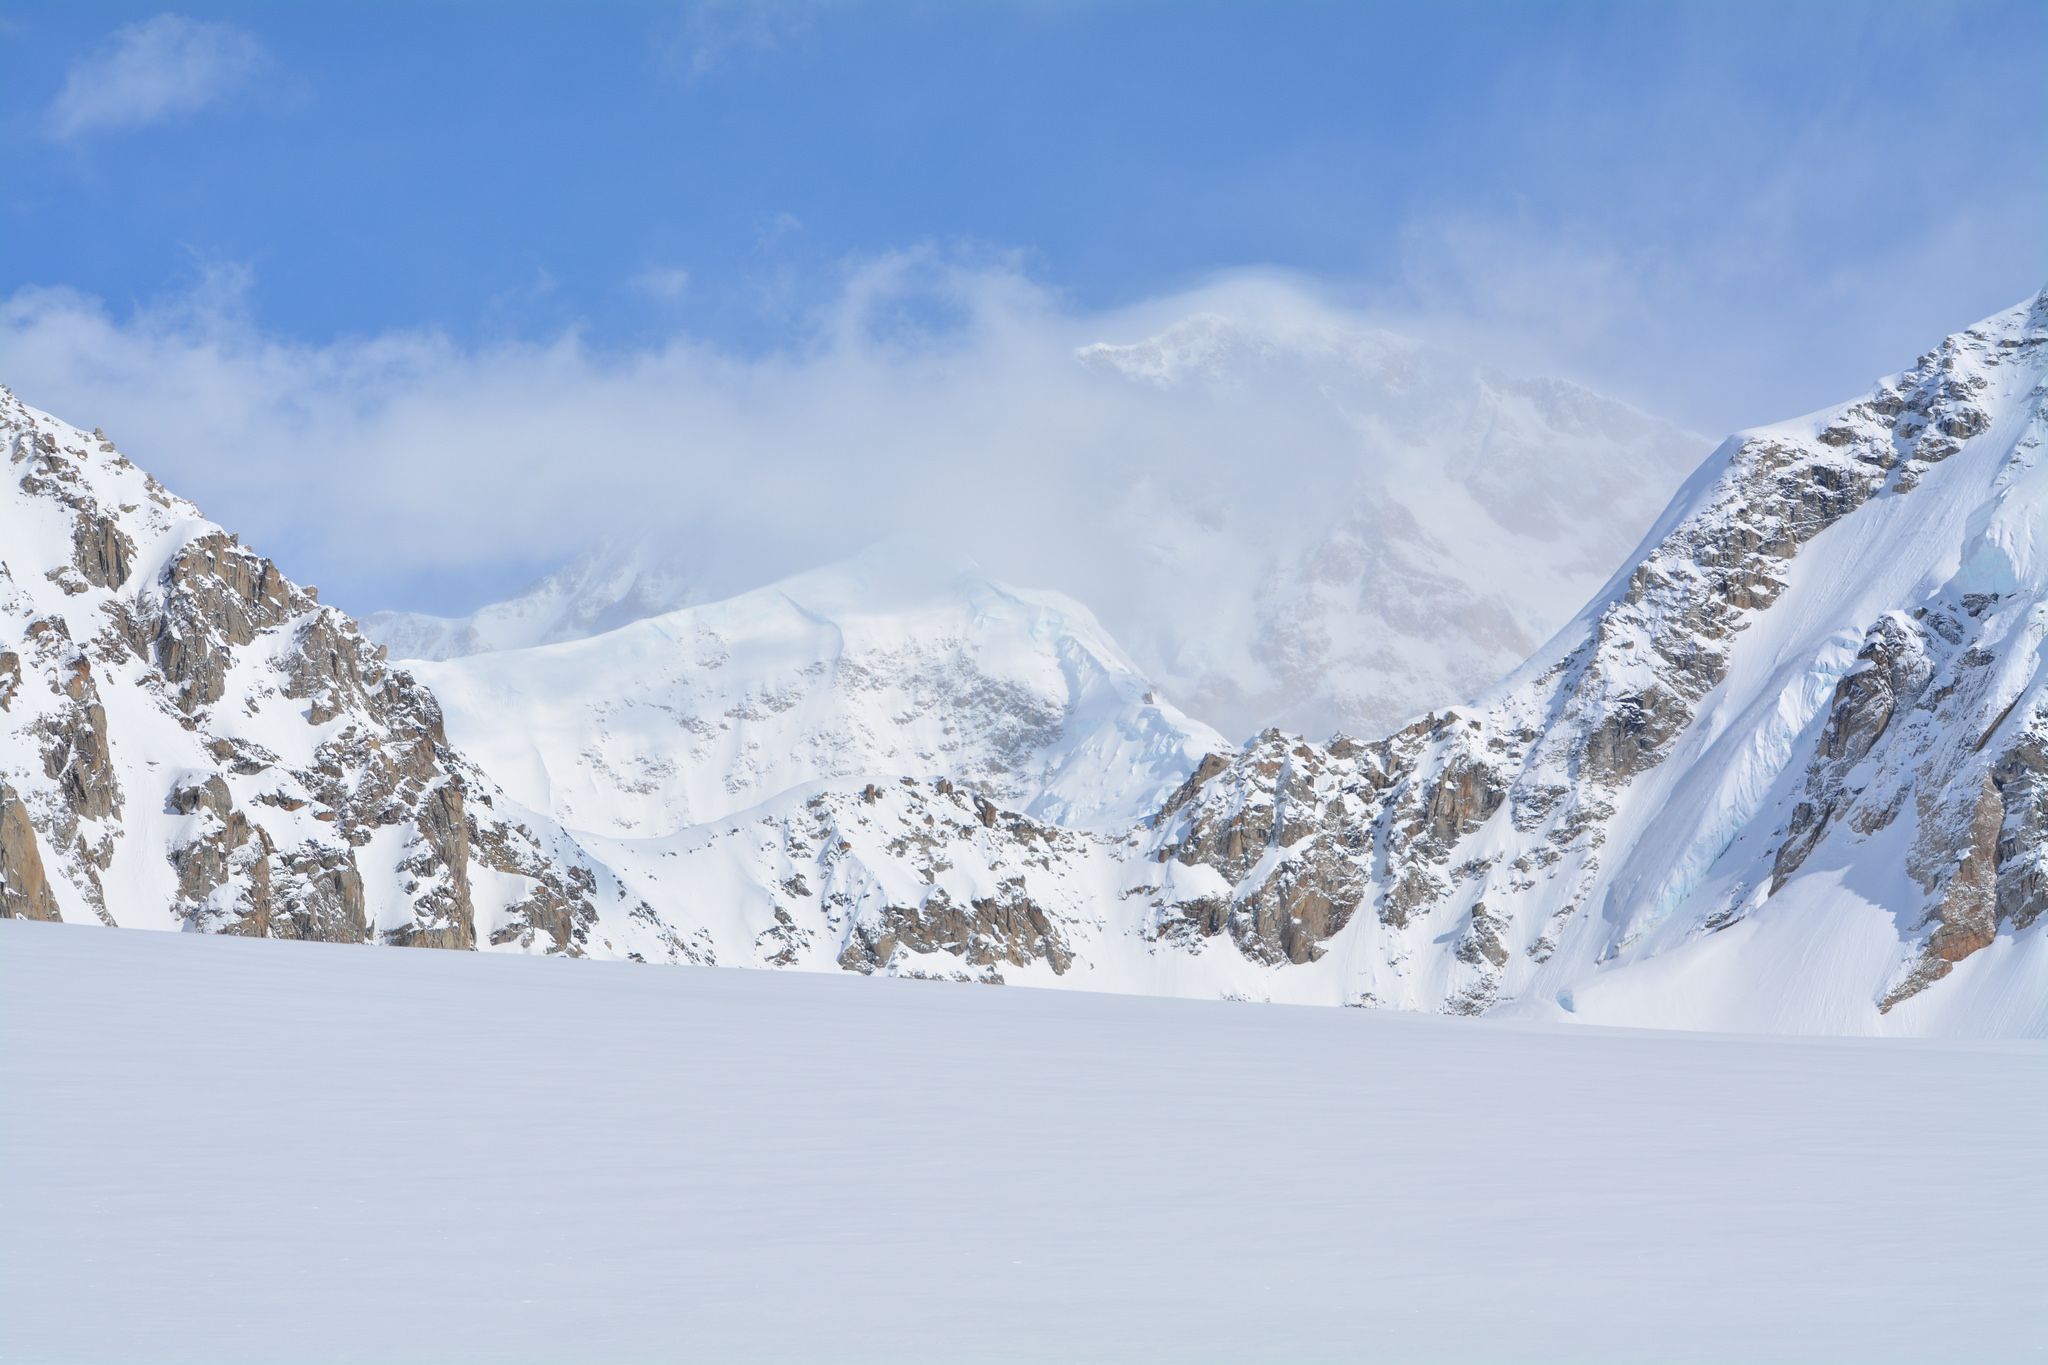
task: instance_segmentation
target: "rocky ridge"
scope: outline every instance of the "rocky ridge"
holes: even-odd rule
[[[67,426],[0,390],[0,439],[10,476],[0,498],[0,878],[8,914],[255,935],[472,949],[484,941],[538,943],[546,951],[581,953],[595,919],[599,877],[556,825],[507,801],[496,785],[447,744],[436,699],[360,634],[353,623],[131,464],[104,435]]]
[[[1230,763],[1200,775],[1163,813],[1161,855],[1214,866],[1233,884],[1231,898],[1172,907],[1201,933],[1229,932],[1244,952],[1297,963],[1314,959],[1355,916],[1367,915],[1391,968],[1422,948],[1414,928],[1455,945],[1435,996],[1402,1002],[1473,1013],[1537,984],[1567,937],[1598,966],[1653,938],[1668,952],[1688,935],[1728,930],[1832,848],[1843,861],[1892,860],[1907,873],[1876,897],[1900,919],[1900,963],[1872,1006],[1889,1011],[1995,940],[2032,927],[2043,909],[2048,820],[2042,780],[2048,697],[2043,692],[2040,439],[2048,343],[2048,295],[1952,338],[1865,399],[1804,422],[1730,439],[1680,498],[1633,568],[1502,689],[1373,744],[1308,745],[1271,732]],[[1736,657],[1794,641],[1756,627],[1791,594],[1799,611],[1859,623],[1852,660],[1810,659],[1832,693],[1808,720],[1782,677],[1730,676]],[[1835,527],[1842,554],[1866,572],[1850,582],[1797,572],[1801,552]],[[1705,809],[1653,804],[1693,779],[1714,779],[1718,798]],[[1718,725],[1755,725],[1782,749],[1700,734],[1703,708]],[[1879,566],[1909,591],[1883,612],[1864,605],[1885,596]]]

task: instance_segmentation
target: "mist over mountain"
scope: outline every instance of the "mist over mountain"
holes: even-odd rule
[[[905,535],[1033,571],[1087,603],[1162,692],[1190,714],[1239,739],[1273,723],[1315,735],[1376,733],[1477,692],[1514,667],[1607,578],[1708,447],[1705,441],[1568,382],[1510,377],[1442,348],[1303,311],[1296,300],[1268,293],[1237,297],[1233,313],[1196,312],[1141,343],[1078,347],[1064,382],[1107,390],[1104,401],[1158,413],[1166,432],[1122,432],[1093,468],[1027,456],[1014,462],[1017,483],[1061,479],[1055,499],[1042,487],[976,493],[977,473]],[[707,600],[722,573],[715,541],[678,533],[608,541],[514,596],[460,619],[383,611],[365,619],[365,630],[401,658],[434,659],[587,636],[628,620]]]

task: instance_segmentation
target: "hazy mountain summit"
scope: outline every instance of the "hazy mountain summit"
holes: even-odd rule
[[[1509,377],[1449,350],[1385,332],[1353,332],[1326,323],[1257,323],[1203,313],[1137,345],[1093,345],[1078,353],[1085,365],[1225,411],[1251,404],[1322,409],[1342,435],[1322,450],[1252,449],[1219,487],[1179,489],[1157,480],[1135,497],[1127,519],[1144,523],[1152,559],[1135,616],[1167,625],[1125,631],[1135,655],[1188,710],[1237,735],[1270,724],[1314,734],[1378,732],[1487,686],[1529,655],[1622,560],[1709,443],[1569,382]]]
[[[1410,338],[1272,316],[1234,318],[1204,312],[1134,345],[1088,345],[1073,360],[1111,386],[1130,386],[1177,416],[1228,434],[1202,449],[1132,448],[1108,458],[1058,506],[1059,526],[1009,532],[1039,545],[969,546],[975,556],[1010,578],[1005,554],[1087,604],[1166,699],[1237,741],[1273,723],[1313,734],[1378,732],[1490,686],[1557,629],[1628,553],[1710,443],[1562,380],[1514,378]],[[631,619],[704,603],[712,576],[696,550],[648,540],[603,544],[515,596],[460,619],[378,612],[363,627],[397,657],[436,660],[589,636]]]
[[[612,539],[601,543],[507,599],[457,619],[412,612],[386,611],[368,614],[361,623],[364,634],[388,648],[393,658],[438,661],[492,651],[585,638],[701,600],[696,577],[655,539]]]

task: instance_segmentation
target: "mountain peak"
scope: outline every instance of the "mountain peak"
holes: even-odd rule
[[[526,801],[581,829],[614,836],[663,834],[729,814],[805,781],[861,775],[943,776],[1007,806],[1058,821],[1087,825],[1125,824],[1144,816],[1208,754],[1231,746],[1163,700],[1085,608],[1058,594],[1011,588],[958,554],[902,539],[724,601],[683,608],[596,637],[419,666],[445,705],[451,734]]]

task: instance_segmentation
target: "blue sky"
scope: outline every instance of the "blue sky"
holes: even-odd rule
[[[7,148],[0,295],[12,298],[0,356],[31,403],[97,403],[162,433],[158,459],[216,512],[289,525],[228,462],[194,454],[199,421],[99,363],[64,369],[23,352],[64,309],[133,340],[347,368],[393,337],[472,360],[565,339],[616,368],[681,345],[756,364],[805,353],[854,282],[891,259],[1024,281],[1038,312],[1102,320],[1246,269],[1267,268],[1323,303],[1583,382],[1711,435],[1844,399],[1932,342],[2048,282],[2048,5],[777,4],[106,5],[0,4],[10,77],[0,95]],[[863,323],[929,338],[960,325],[961,300],[906,272]],[[482,587],[441,567],[440,606]],[[299,459],[280,427],[264,459]],[[413,592],[398,572],[362,591]]]

